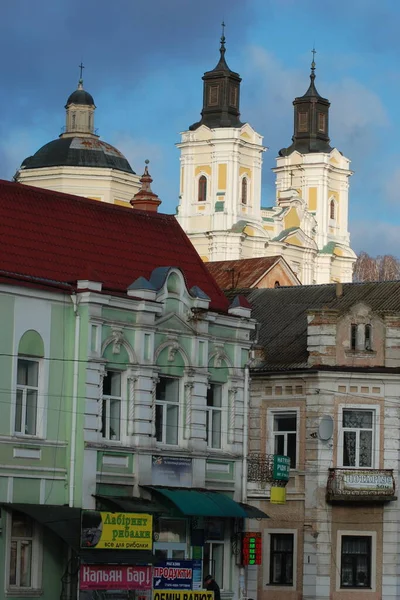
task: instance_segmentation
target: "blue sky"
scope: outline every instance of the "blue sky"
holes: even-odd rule
[[[174,144],[179,141],[179,133],[198,120],[202,102],[202,74],[217,63],[221,20],[226,21],[227,63],[242,75],[241,115],[262,135],[269,150],[264,156],[262,205],[272,205],[274,196],[274,177],[271,172],[278,150],[289,145],[292,132],[292,100],[307,90],[312,45],[316,43],[317,90],[331,101],[330,133],[332,144],[349,157],[354,171],[350,189],[350,230],[355,251],[365,250],[374,255],[388,253],[399,255],[400,223],[400,37],[397,32],[400,21],[400,3],[396,0],[337,0],[333,2],[310,0],[132,0],[69,0],[65,2],[54,0],[3,0],[0,28],[1,83],[0,94],[0,177],[10,179],[24,158],[58,135],[64,123],[64,103],[77,84],[81,59],[85,63],[84,86],[94,96],[97,107],[96,124],[102,139],[116,146],[125,153],[135,171],[142,172],[144,159],[150,159],[155,191],[163,201],[163,212],[174,212],[178,201],[179,154]]]

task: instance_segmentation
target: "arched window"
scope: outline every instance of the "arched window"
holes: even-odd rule
[[[76,126],[76,114],[74,113],[72,113],[71,125],[74,130]]]
[[[336,216],[335,203],[336,202],[332,199],[330,203],[330,218],[331,220],[335,220]]]
[[[207,200],[207,178],[203,175],[199,178],[198,187],[198,200],[199,202],[203,202]]]
[[[246,205],[247,203],[247,191],[248,187],[247,182],[247,178],[245,177],[242,178],[241,193],[241,200],[242,204]]]

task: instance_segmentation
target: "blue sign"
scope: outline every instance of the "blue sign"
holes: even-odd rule
[[[172,457],[157,455],[152,457],[152,484],[157,485],[175,487],[192,487],[192,459],[185,457]]]
[[[182,590],[189,590],[193,589],[193,578],[196,584],[199,577],[199,571],[201,576],[201,561],[197,560],[169,560],[167,561],[161,562],[153,567],[153,589],[156,590],[158,589],[163,590],[169,589]]]

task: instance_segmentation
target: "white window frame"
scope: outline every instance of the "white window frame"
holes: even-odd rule
[[[263,549],[264,547],[263,556],[263,590],[267,585],[269,590],[284,590],[288,591],[292,590],[296,590],[297,584],[297,566],[298,544],[298,529],[281,529],[283,528],[272,529],[269,528],[264,530]],[[274,584],[270,582],[270,570],[271,548],[271,535],[275,534],[289,534],[293,535],[293,580],[292,585],[286,585]]]
[[[337,466],[346,469],[377,469],[379,466],[379,455],[380,433],[380,406],[372,404],[360,404],[350,403],[348,404],[341,404],[338,408],[338,430],[337,453]],[[368,411],[373,413],[372,457],[372,463],[370,467],[348,466],[343,465],[344,434],[343,421],[343,410]]]
[[[12,519],[12,512],[7,512],[6,520],[5,551],[5,576],[4,578],[5,596],[32,597],[38,597],[43,594],[42,585],[43,548],[42,539],[42,531],[37,522],[33,520],[32,552],[31,565],[31,587],[21,587],[17,585],[10,585],[9,583],[11,564]]]
[[[162,406],[162,440],[156,440],[157,444],[170,447],[174,447],[179,446],[182,439],[182,428],[181,424],[182,414],[182,401],[184,396],[183,391],[183,377],[171,377],[161,374],[160,373],[159,379],[166,379],[178,381],[178,401],[176,402],[156,399],[155,402],[157,411],[157,406]],[[178,408],[177,425],[177,444],[171,444],[166,441],[166,435],[167,421],[166,416],[167,410],[167,406],[173,406]]]
[[[346,593],[357,592],[367,594],[376,592],[376,562],[377,540],[377,531],[344,530],[337,530],[336,565],[337,565],[336,574],[336,591]],[[342,541],[342,537],[346,537],[351,536],[371,537],[371,575],[370,579],[371,583],[371,588],[351,588],[341,587],[341,561]]]
[[[231,529],[228,518],[224,525],[224,539],[213,539],[212,537],[208,537],[204,540],[204,544],[210,544],[214,545],[218,544],[222,544],[223,548],[223,586],[220,585],[221,591],[226,591],[230,589],[231,573]],[[203,573],[204,578],[208,573]],[[204,557],[204,548],[203,550],[203,559]],[[217,583],[220,584],[220,583],[217,579]]]
[[[267,454],[275,454],[275,433],[279,433],[274,431],[274,422],[276,416],[284,416],[290,414],[295,414],[296,418],[296,462],[295,469],[291,469],[296,471],[299,467],[299,443],[300,431],[299,427],[300,417],[300,407],[281,406],[283,407],[272,408],[267,410],[268,435],[267,450]]]
[[[219,386],[221,389],[221,407],[211,407],[207,405],[207,397],[206,400],[206,428],[207,448],[211,450],[221,450],[225,447],[226,433],[226,422],[225,424],[226,405],[225,396],[226,386],[217,382],[210,382],[210,385]],[[212,446],[211,439],[212,441],[212,433],[210,427],[212,424],[212,412],[220,412],[220,438],[221,442],[220,446],[216,447]]]
[[[12,415],[12,430],[14,435],[20,437],[38,438],[43,436],[44,424],[44,406],[42,406],[42,401],[43,395],[42,391],[43,386],[42,361],[39,357],[30,357],[23,355],[18,355],[15,365],[15,397]],[[37,387],[33,386],[25,386],[18,383],[18,364],[20,360],[37,363],[38,369],[38,376]],[[37,390],[36,417],[36,429],[35,433],[25,433],[26,419],[26,389],[33,389]],[[23,390],[23,401],[21,419],[21,427],[22,431],[16,431],[17,395],[19,390]]]
[[[120,404],[120,408],[119,439],[113,439],[110,434],[105,435],[105,432],[101,431],[101,436],[103,440],[107,440],[107,442],[119,443],[123,442],[126,436],[126,389],[127,385],[126,374],[124,371],[120,371],[116,369],[106,369],[103,380],[102,407],[102,420],[105,419],[106,425],[106,430],[110,432],[110,413],[111,401],[115,400],[119,400]],[[108,373],[117,373],[120,377],[120,396],[108,395],[104,394],[104,380]]]

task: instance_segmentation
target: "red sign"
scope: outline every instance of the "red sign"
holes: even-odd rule
[[[140,566],[96,565],[82,565],[80,568],[80,589],[83,590],[150,590],[152,587],[151,566],[147,566],[139,567]]]
[[[262,565],[262,538],[260,532],[247,532],[242,534],[242,565]]]

